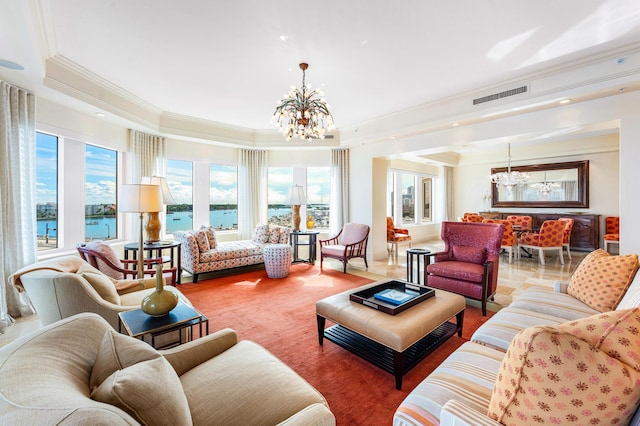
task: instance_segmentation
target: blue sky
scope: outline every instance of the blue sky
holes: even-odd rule
[[[52,202],[57,202],[57,137],[44,134],[37,132],[36,155],[36,203],[41,204]]]

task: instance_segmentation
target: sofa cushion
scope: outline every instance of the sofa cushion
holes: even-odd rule
[[[91,390],[98,386],[108,377],[116,371],[130,366],[143,361],[157,358],[161,356],[154,348],[140,340],[117,333],[114,329],[109,329],[105,333],[99,348],[91,374],[89,385]]]
[[[504,424],[525,424],[542,423],[565,424],[596,424],[606,418],[608,424],[627,424],[640,402],[640,332],[640,309],[609,312],[553,326],[537,326],[526,329],[516,335],[504,358],[494,387],[488,412],[489,417]]]
[[[259,244],[266,244],[269,240],[269,226],[268,224],[266,225],[258,225],[255,230],[253,241]]]
[[[280,240],[281,232],[281,228],[276,226],[273,226],[269,228],[269,232],[268,243],[273,244],[278,244]]]
[[[615,310],[628,309],[635,307],[640,307],[640,274],[636,273],[636,274],[631,284],[625,293],[620,302],[617,306]]]
[[[91,392],[91,398],[121,408],[142,424],[153,425],[157,424],[180,425],[191,425],[192,421],[188,403],[179,378],[167,360],[162,357],[137,363],[128,367],[114,372],[98,387]]]
[[[567,292],[570,295],[601,312],[605,312],[615,309],[631,283],[638,269],[638,258],[637,254],[613,256],[599,248],[585,257],[571,277]]]
[[[479,264],[483,264],[485,260],[485,249],[482,247],[473,247],[467,246],[453,245],[452,247],[453,255],[456,261],[472,263]]]
[[[99,295],[104,300],[117,305],[120,305],[120,299],[115,286],[111,278],[97,270],[87,263],[86,263],[78,267],[77,274],[84,278]]]
[[[209,249],[213,249],[216,248],[217,242],[215,232],[215,230],[213,226],[204,226],[204,224],[201,228],[205,233],[207,237],[209,245]]]
[[[290,228],[285,227],[281,227],[280,239],[279,239],[278,243],[281,244],[289,244]]]
[[[125,269],[120,259],[111,246],[101,241],[91,241],[85,245],[86,248],[97,252],[103,256],[118,268]],[[104,261],[100,259],[96,259],[98,269],[105,274],[115,279],[124,279],[124,274],[106,265]]]
[[[203,231],[202,229],[195,232],[194,235],[195,238],[200,252],[206,252],[210,250],[210,246],[208,237],[204,230]]]

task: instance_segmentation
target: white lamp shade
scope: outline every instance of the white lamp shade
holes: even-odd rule
[[[124,184],[120,186],[120,194],[118,206],[118,211],[123,212],[141,213],[158,212],[163,210],[161,189],[159,185],[129,184]]]
[[[303,186],[295,185],[291,187],[289,194],[284,203],[288,205],[307,205],[307,200],[303,190]]]
[[[163,204],[168,205],[173,205],[177,204],[170,191],[167,181],[165,177],[155,176],[145,176],[141,178],[141,184],[155,185],[159,185],[161,189]]]

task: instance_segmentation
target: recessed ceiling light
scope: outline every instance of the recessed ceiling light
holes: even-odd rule
[[[455,122],[456,123],[452,123],[452,127],[456,127],[459,126],[459,123]]]
[[[14,70],[24,70],[24,67],[21,65],[11,61],[3,59],[0,59],[0,66]]]
[[[282,35],[279,37],[281,41],[287,41],[288,37],[289,36]]]
[[[106,117],[106,114],[100,112],[96,112],[95,115],[100,118],[102,118]]]
[[[396,139],[396,137],[395,136],[391,136],[390,139]]]
[[[571,102],[571,99],[564,99],[560,101],[560,104],[566,104]]]

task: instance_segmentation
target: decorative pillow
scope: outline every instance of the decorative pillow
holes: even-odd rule
[[[600,312],[605,312],[615,309],[630,285],[639,267],[637,254],[613,256],[601,249],[598,249],[586,256],[571,277],[567,293]]]
[[[258,225],[256,228],[254,236],[253,241],[260,244],[266,244],[269,240],[269,226],[268,224],[266,225]]]
[[[175,371],[163,357],[138,363],[113,373],[98,387],[91,392],[91,398],[120,408],[125,411],[141,424],[150,425],[162,424],[173,425],[192,425],[192,419],[187,400],[179,378]]]
[[[269,236],[268,243],[275,244],[279,243],[281,232],[281,228],[277,226],[274,226],[269,228]]]
[[[106,331],[97,354],[90,378],[90,389],[92,390],[103,382],[108,377],[116,371],[130,366],[140,362],[162,357],[156,350],[146,343],[140,340],[117,333],[115,330],[111,329]]]
[[[206,252],[210,250],[210,246],[208,237],[204,230],[198,230],[194,235],[195,238],[200,252]]]
[[[456,261],[478,264],[483,264],[485,261],[485,248],[473,247],[465,246],[453,245],[453,255]]]
[[[79,267],[76,273],[85,279],[100,296],[104,300],[117,305],[120,305],[120,299],[115,286],[111,278],[97,270],[87,263],[85,263]]]
[[[214,227],[210,226],[206,226],[202,225],[201,230],[204,230],[208,240],[210,249],[214,249],[217,245],[217,242]]]
[[[87,248],[97,252],[103,256],[112,263],[112,264],[121,269],[125,269],[120,259],[111,246],[101,241],[91,241],[84,246]],[[103,273],[115,279],[124,279],[124,274],[106,265],[101,259],[97,259],[97,268]]]
[[[555,326],[541,326],[528,328],[517,334],[503,359],[493,391],[488,412],[489,417],[506,425],[525,424],[602,424],[604,418],[607,424],[627,424],[640,403],[640,332],[640,308],[600,314]]]
[[[288,244],[289,242],[290,230],[291,232],[290,228],[285,227],[281,227],[280,237],[279,242],[281,244]]]

